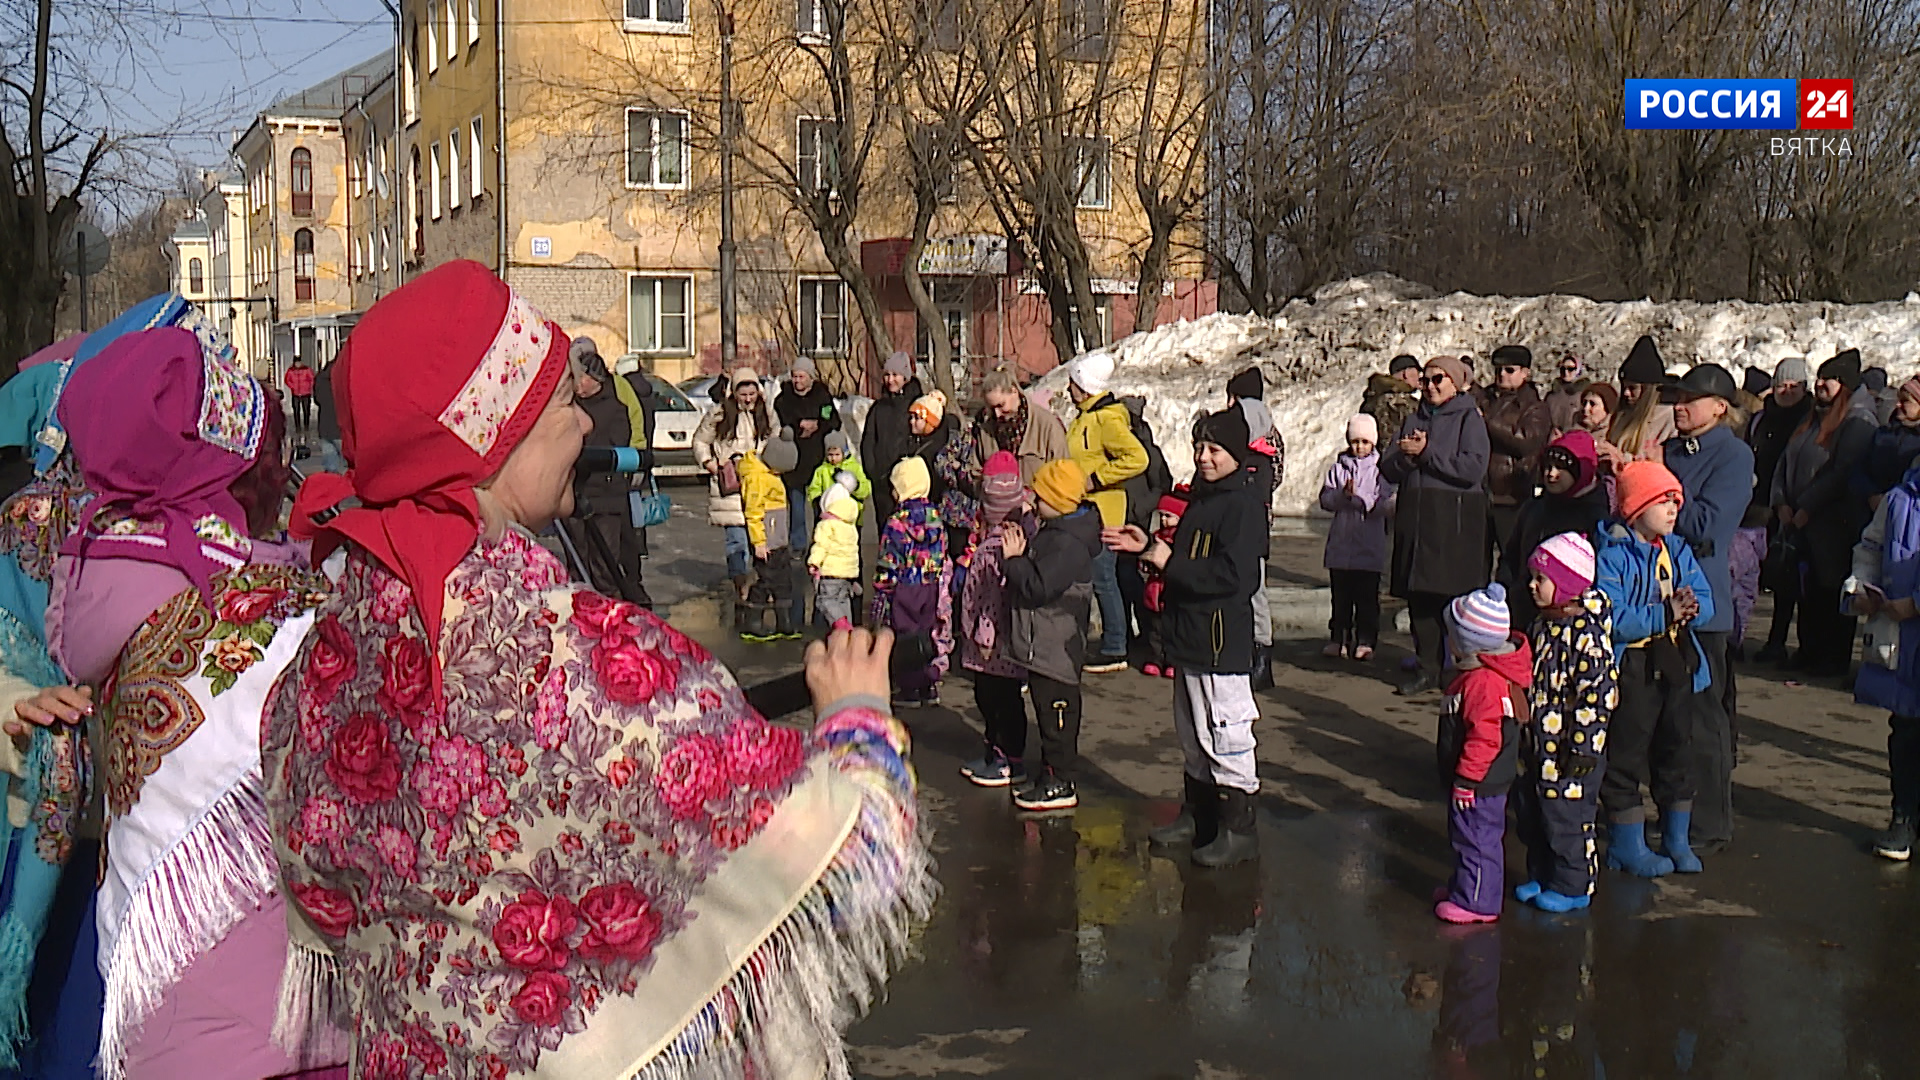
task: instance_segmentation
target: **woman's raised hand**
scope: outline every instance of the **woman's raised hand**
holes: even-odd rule
[[[826,639],[815,641],[807,648],[804,659],[805,674],[817,718],[823,708],[848,696],[866,694],[886,700],[890,690],[888,665],[894,639],[893,633],[887,629],[871,632],[864,628],[852,627],[833,631]]]
[[[83,686],[58,686],[44,689],[32,697],[19,701],[14,708],[15,716],[6,718],[0,726],[8,735],[23,735],[33,726],[49,726],[58,722],[77,723],[93,712],[91,687]]]

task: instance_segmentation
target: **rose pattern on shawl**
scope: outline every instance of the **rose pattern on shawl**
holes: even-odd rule
[[[195,590],[185,590],[148,616],[126,645],[107,695],[103,778],[110,815],[125,815],[137,800],[147,778],[158,770],[166,754],[186,741],[206,720],[187,685],[195,677],[206,679],[212,697],[226,692],[261,658],[283,622],[324,601],[325,579],[309,571],[261,564],[215,573],[210,582],[211,602]],[[220,617],[221,610],[259,616],[239,625]],[[270,593],[273,601],[264,605],[261,598]]]
[[[65,864],[73,850],[77,820],[85,813],[83,793],[92,790],[92,763],[90,743],[83,728],[61,728],[50,744],[52,759],[47,783],[30,811],[30,820],[36,827],[35,851],[43,861],[56,866]]]
[[[387,713],[403,717],[417,717],[433,712],[432,684],[430,658],[422,639],[400,636],[389,640],[379,659],[383,680],[376,700]]]
[[[446,703],[429,730],[407,722],[431,698],[410,693],[422,633],[415,604],[395,600],[390,573],[362,553],[350,552],[341,584],[268,707],[262,754],[285,879],[317,925],[345,932],[334,951],[361,1026],[358,1054],[364,1075],[502,1077],[530,1073],[611,998],[634,995],[661,947],[689,925],[698,885],[765,827],[823,749],[816,738],[760,720],[702,647],[635,606],[574,588],[557,560],[520,532],[479,545],[448,579],[442,677]],[[637,739],[622,720],[654,715],[654,735]]]
[[[88,519],[87,508],[94,496],[82,483],[71,454],[62,453],[45,474],[34,479],[0,505],[0,555],[12,555],[28,578],[50,585],[59,550],[75,530]]]

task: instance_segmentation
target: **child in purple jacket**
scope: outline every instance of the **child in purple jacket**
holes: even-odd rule
[[[1332,659],[1347,656],[1364,662],[1373,656],[1379,633],[1379,584],[1386,566],[1394,487],[1380,475],[1376,420],[1368,414],[1356,414],[1347,424],[1348,450],[1340,454],[1324,480],[1319,501],[1321,508],[1334,514],[1323,559],[1332,584],[1332,612],[1329,641],[1322,654]]]

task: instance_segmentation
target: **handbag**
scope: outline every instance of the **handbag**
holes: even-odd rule
[[[665,524],[670,516],[672,504],[670,497],[660,492],[654,479],[650,474],[646,491],[636,488],[628,491],[628,497],[631,525],[637,529],[645,529]]]
[[[729,458],[721,463],[718,475],[719,494],[723,497],[729,497],[740,494],[741,486],[737,465],[733,459]]]

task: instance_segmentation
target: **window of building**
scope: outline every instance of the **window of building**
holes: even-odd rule
[[[312,302],[315,298],[315,267],[314,234],[310,228],[300,228],[293,236],[295,300],[299,302]]]
[[[202,259],[196,257],[189,260],[187,289],[191,293],[200,293],[205,289],[204,264]]]
[[[837,182],[837,127],[833,120],[802,117],[798,124],[796,174],[802,191],[809,193],[831,192]]]
[[[443,179],[441,154],[438,142],[429,146],[429,212],[432,219],[439,220],[442,216],[442,191]]]
[[[405,123],[410,125],[418,121],[419,113],[419,31],[417,26],[412,29],[402,58],[404,70],[403,103]]]
[[[837,278],[802,278],[799,284],[799,342],[801,351],[810,355],[843,355],[846,350],[844,284]]]
[[[1063,21],[1062,39],[1066,44],[1066,55],[1073,59],[1088,60],[1098,59],[1105,54],[1108,15],[1107,8],[1108,0],[1062,0],[1061,8]]]
[[[833,38],[829,6],[832,0],[797,0],[796,15],[796,31],[801,41],[811,43],[827,43]]]
[[[446,58],[450,62],[457,58],[460,38],[458,18],[458,0],[445,0],[446,30]]]
[[[1103,295],[1095,298],[1095,316],[1099,341],[1087,341],[1081,327],[1077,314],[1072,316],[1071,326],[1076,352],[1081,353],[1104,346],[1112,340],[1112,309],[1111,298]]]
[[[686,114],[631,108],[627,110],[626,184],[630,188],[680,188],[685,186],[689,165]]]
[[[484,128],[482,117],[476,117],[471,121],[470,128],[469,165],[470,171],[470,197],[476,201],[482,196],[484,189],[483,158]]]
[[[448,136],[448,183],[450,208],[457,209],[462,205],[462,198],[461,143],[460,133],[457,129]]]
[[[379,245],[380,249],[380,269],[384,272],[391,269],[391,255],[392,243],[390,226],[383,226],[380,231]]]
[[[687,23],[687,0],[625,0],[625,20],[627,28],[635,30],[659,29],[684,30]]]
[[[305,217],[313,215],[313,173],[311,152],[303,147],[291,151],[289,179],[291,196],[291,212],[294,216]]]
[[[629,277],[629,348],[636,352],[686,354],[691,352],[690,316],[692,292],[692,278],[683,276],[652,276],[635,274]]]
[[[422,212],[425,205],[424,194],[421,189],[421,170],[419,149],[416,145],[410,155],[407,190],[408,194],[408,211],[406,219],[409,223],[409,230],[403,242],[411,253],[407,261],[416,261],[424,255],[424,216]]]
[[[439,64],[439,35],[438,22],[430,5],[424,17],[427,36],[427,69],[429,74],[437,72]]]
[[[360,197],[362,189],[360,159],[349,146],[347,157],[347,170],[351,197],[356,198]]]
[[[477,45],[480,40],[480,0],[467,0],[467,29],[469,45]]]
[[[1074,156],[1072,182],[1077,193],[1077,205],[1082,208],[1108,208],[1111,203],[1111,140],[1105,137],[1071,139],[1071,146]]]
[[[349,276],[353,279],[359,279],[361,272],[361,246],[362,242],[360,237],[354,236],[349,252]]]

